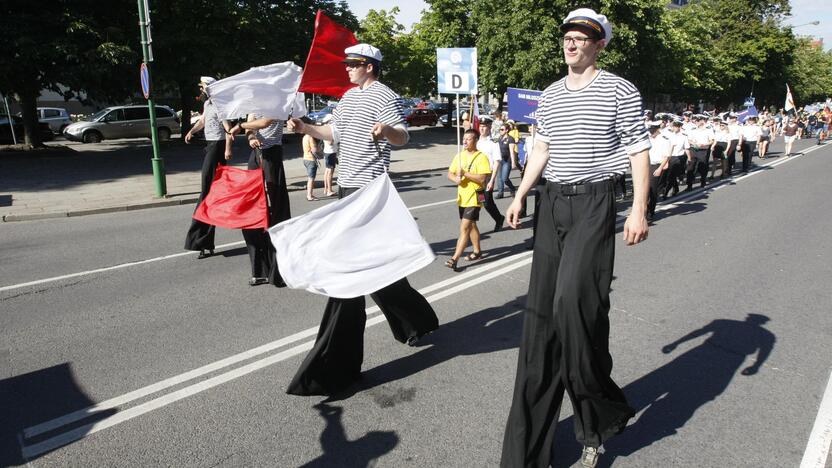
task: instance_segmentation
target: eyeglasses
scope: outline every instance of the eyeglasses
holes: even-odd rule
[[[595,40],[589,37],[567,36],[563,37],[559,38],[559,42],[562,47],[566,45],[574,45],[578,47],[584,47],[588,41]]]

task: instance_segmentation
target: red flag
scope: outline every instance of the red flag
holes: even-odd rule
[[[268,215],[263,176],[261,169],[249,170],[228,166],[218,165],[209,193],[196,209],[193,218],[208,224],[230,229],[245,229],[268,228]]]
[[[345,56],[344,49],[358,43],[353,33],[343,26],[334,22],[319,9],[316,16],[314,38],[306,62],[299,90],[301,92],[321,94],[340,98],[346,91],[355,86],[350,80],[344,66],[341,62]]]

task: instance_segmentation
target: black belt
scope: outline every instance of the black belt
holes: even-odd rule
[[[548,189],[566,196],[612,191],[614,186],[612,178],[599,181],[591,182],[567,183],[567,184],[548,181],[546,184]]]

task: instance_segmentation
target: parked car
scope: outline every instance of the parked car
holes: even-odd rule
[[[311,120],[317,125],[322,124],[323,119],[328,115],[332,114],[338,104],[329,104],[324,108],[320,110],[308,113],[307,117]]]
[[[9,144],[15,143],[14,142],[11,131],[14,127],[14,134],[17,139],[17,143],[23,143],[25,136],[24,126],[22,117],[16,116],[12,116],[12,124],[10,127],[8,116],[2,115],[0,118],[0,143]],[[42,141],[50,141],[54,136],[48,124],[44,122],[38,122],[40,136]]]
[[[72,119],[66,109],[62,108],[42,107],[38,107],[37,110],[39,122],[44,122],[48,124],[54,134],[62,134],[65,128],[72,123]]]
[[[409,108],[405,110],[405,119],[408,126],[435,126],[439,117],[434,111],[427,109]]]
[[[129,106],[118,106],[105,108],[92,116],[89,121],[76,122],[66,127],[63,134],[67,139],[89,143],[97,143],[104,139],[151,137],[151,131],[148,105],[131,105]],[[174,129],[178,128],[180,122],[172,109],[166,106],[155,106],[158,136],[161,141],[169,139]]]

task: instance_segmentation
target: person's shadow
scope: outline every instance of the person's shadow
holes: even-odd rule
[[[483,354],[519,347],[523,321],[523,312],[526,301],[526,294],[506,303],[482,310],[447,323],[442,323],[436,331],[422,338],[417,345],[421,349],[417,352],[363,371],[360,380],[341,392],[328,396],[324,403],[345,400],[360,392],[372,389],[399,380],[460,356]],[[380,397],[381,401],[389,397]],[[382,405],[391,403],[382,401]]]
[[[314,406],[326,422],[326,426],[321,434],[320,439],[323,455],[300,466],[304,468],[319,468],[340,467],[359,468],[368,467],[372,461],[389,452],[398,444],[399,438],[394,431],[372,431],[353,441],[347,439],[342,420],[343,408],[322,402]]]
[[[747,357],[756,354],[755,362],[739,371],[744,376],[754,376],[771,353],[777,338],[762,325],[770,320],[767,316],[749,313],[745,321],[723,319],[715,320],[663,347],[662,353],[671,354],[678,345],[705,335],[710,335],[703,343],[685,352],[672,361],[631,383],[623,389],[631,406],[639,413],[644,412],[624,432],[604,443],[605,453],[599,460],[599,466],[610,466],[617,457],[626,457],[665,438],[673,435],[691,419],[699,408],[716,399],[727,388]],[[578,445],[572,432],[572,421],[560,421],[553,446],[553,467],[569,467],[579,459],[582,447]]]

